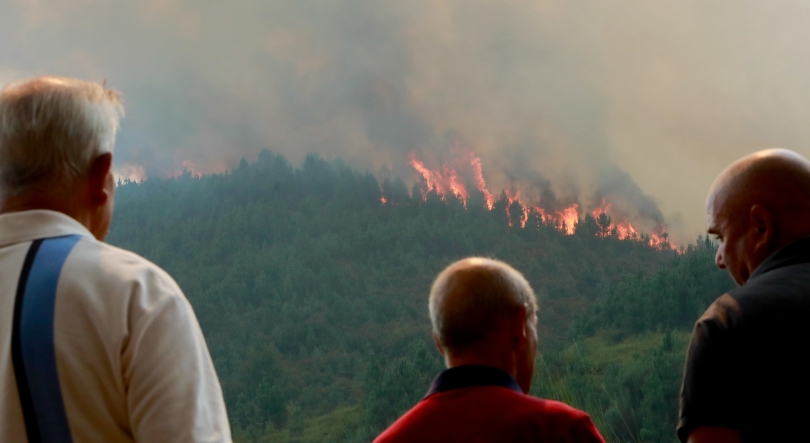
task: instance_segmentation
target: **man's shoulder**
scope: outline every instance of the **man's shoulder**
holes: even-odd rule
[[[719,308],[733,316],[735,315],[750,322],[784,315],[788,317],[799,316],[810,314],[810,264],[802,263],[771,270],[730,291],[725,295],[716,300],[712,306]]]
[[[150,286],[165,286],[173,290],[177,285],[173,278],[160,267],[136,253],[90,238],[82,237],[71,252],[65,264],[65,270],[70,272],[63,273],[67,278],[96,279],[109,284],[130,284]]]
[[[711,325],[712,329],[716,327],[722,330],[728,330],[737,327],[742,316],[742,309],[739,302],[739,293],[731,292],[724,294],[716,299],[696,322],[697,325]]]
[[[540,398],[529,395],[516,394],[514,402],[514,413],[523,420],[537,422],[547,426],[552,425],[559,429],[569,429],[574,423],[590,418],[587,413],[562,402],[558,401]]]
[[[558,401],[540,398],[530,395],[522,395],[521,400],[526,403],[527,408],[540,412],[549,417],[560,418],[566,417],[575,421],[589,416],[588,414],[565,403]]]
[[[769,270],[758,275],[754,275],[744,284],[730,291],[729,295],[740,303],[744,303],[761,298],[764,295],[771,295],[779,297],[803,296],[810,292],[810,263],[801,262]]]
[[[695,329],[701,340],[716,340],[722,337],[742,336],[750,336],[762,338],[761,333],[780,335],[796,328],[804,329],[804,320],[810,313],[810,267],[803,264],[771,270],[717,298],[696,322]]]
[[[174,279],[160,267],[135,253],[92,239],[83,237],[75,246],[66,260],[59,279],[60,295],[75,302],[64,304],[63,310],[72,305],[100,310],[107,315],[111,312],[126,313],[130,321],[135,322],[158,315],[170,314],[179,318],[193,318],[193,311],[187,298]]]
[[[563,424],[573,422],[588,417],[587,413],[562,402],[537,397],[501,387],[489,386],[483,387],[470,388],[466,395],[460,390],[457,400],[463,403],[471,402],[490,405],[493,409],[497,409],[514,418]],[[442,394],[430,397],[421,403],[428,404],[434,399],[441,405]],[[447,405],[451,407],[456,407],[454,402]]]
[[[590,423],[588,414],[561,402],[539,398],[500,387],[487,386],[470,388],[432,395],[419,403],[401,417],[376,439],[375,443],[408,441],[427,434],[433,435],[437,426],[445,428],[459,426],[467,428],[473,418],[477,425],[490,429],[505,427],[512,432],[520,432],[531,429],[540,430],[537,435],[566,435],[574,431],[578,423],[586,421]],[[489,423],[480,422],[483,415]]]

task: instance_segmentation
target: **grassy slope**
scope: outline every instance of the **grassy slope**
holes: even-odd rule
[[[620,340],[615,339],[616,333],[612,331],[601,331],[596,335],[585,339],[581,342],[573,345],[565,352],[573,358],[580,353],[587,357],[596,368],[604,368],[611,363],[626,364],[639,359],[661,343],[664,335],[662,332],[647,332]],[[674,342],[675,352],[681,352],[685,355],[691,334],[690,332],[676,330],[671,332]]]
[[[260,442],[285,443],[329,443],[342,440],[346,438],[362,425],[363,417],[363,410],[358,406],[340,408],[321,416],[303,419],[302,424],[297,431],[290,428],[276,429],[270,426],[262,437]],[[236,443],[251,440],[245,436],[233,435]]]
[[[554,353],[547,358],[543,356],[538,357],[532,393],[538,396],[561,401],[588,412],[608,442],[635,441],[631,434],[637,434],[645,417],[636,416],[637,407],[626,407],[628,381],[642,379],[626,375],[650,371],[653,364],[649,357],[660,349],[665,339],[665,332],[649,332],[618,339],[616,331],[601,331],[594,336],[576,342],[563,350]],[[677,366],[685,354],[691,334],[686,331],[671,331],[672,347],[667,355]],[[628,427],[628,435],[618,435],[615,431],[617,424],[621,427]]]

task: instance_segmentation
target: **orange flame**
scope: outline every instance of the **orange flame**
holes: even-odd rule
[[[201,172],[197,171],[196,167],[192,161],[188,160],[185,160],[181,163],[183,167],[185,171],[186,170],[190,173],[192,177],[198,178],[202,177],[203,174]]]
[[[611,227],[615,232],[618,238],[622,240],[638,238],[640,233],[626,220],[618,222],[615,221],[615,216],[613,216],[611,221],[612,221]],[[592,215],[597,220],[602,213],[610,215],[611,204],[603,199],[602,204],[592,211]]]
[[[610,211],[611,205],[611,204],[604,199],[603,198],[601,205],[596,208],[591,212],[592,216],[596,219],[598,219],[601,214],[606,214]]]
[[[628,222],[622,222],[614,225],[619,239],[622,240],[637,238],[639,237],[638,231]]]
[[[573,204],[569,207],[557,212],[557,217],[560,222],[560,229],[564,230],[566,234],[570,235],[574,234],[576,223],[578,220],[578,204]]]
[[[487,209],[492,210],[494,206],[495,198],[486,187],[486,183],[482,171],[481,159],[470,150],[466,150],[465,156],[469,163],[472,169],[472,172],[476,187],[484,196],[485,202]],[[460,150],[461,148],[457,141],[456,150]]]
[[[512,222],[511,209],[512,205],[516,202],[520,205],[522,212],[519,220],[521,228],[525,228],[531,211],[530,207],[521,203],[519,199],[520,197],[520,191],[516,191],[516,192],[513,196],[509,190],[505,190],[504,193],[506,197],[507,201],[506,210],[508,222],[509,226],[512,226]]]
[[[545,210],[541,207],[538,207],[534,208],[538,215],[541,221],[545,223],[549,223],[554,221],[553,217],[551,215],[547,214]]]
[[[410,165],[425,179],[428,188],[422,192],[423,201],[427,199],[427,193],[433,191],[445,201],[448,191],[454,194],[466,206],[469,199],[469,192],[461,172],[468,178],[483,195],[488,210],[494,209],[496,199],[487,188],[482,172],[481,159],[457,142],[451,150],[457,157],[449,164],[443,164],[441,170],[431,170],[422,162],[416,158],[415,152],[411,152],[409,156]],[[574,203],[564,209],[551,212],[542,207],[525,204],[520,199],[520,191],[504,190],[503,194],[506,200],[505,209],[509,226],[513,226],[512,211],[514,203],[518,203],[522,211],[519,220],[521,228],[525,228],[532,213],[536,214],[540,222],[552,225],[567,235],[574,235],[579,218],[579,205]],[[611,223],[607,232],[599,235],[606,236],[615,236],[622,240],[642,239],[639,231],[627,220],[619,214],[613,214],[611,203],[603,199],[600,205],[591,211],[591,215],[597,220],[603,213],[611,216]],[[662,226],[649,236],[648,246],[658,249],[677,249],[666,233],[666,227]],[[386,203],[385,197],[381,197],[381,202]]]
[[[427,199],[427,192],[433,190],[444,199],[445,192],[444,189],[441,185],[441,182],[436,179],[436,174],[425,166],[422,162],[417,159],[414,152],[410,152],[409,159],[410,163],[422,176],[425,180],[428,186],[427,191],[423,192],[423,201]]]
[[[674,243],[670,240],[666,231],[666,226],[662,225],[652,233],[651,232],[648,244],[653,248],[661,250],[665,249],[678,250]],[[638,230],[633,227],[631,223],[625,220],[617,223],[613,223],[612,227],[615,231],[618,238],[622,240],[640,239],[641,236]],[[596,218],[603,213],[607,214],[611,207],[610,203],[603,199],[602,204],[593,211],[592,215]]]
[[[666,226],[662,225],[658,230],[658,232],[651,233],[650,238],[650,246],[657,249],[665,249],[678,250],[674,243],[670,240],[666,231]]]
[[[455,169],[450,166],[445,164],[442,171],[435,171],[428,168],[422,162],[417,159],[413,151],[409,156],[409,160],[411,164],[422,176],[425,180],[428,188],[426,192],[423,192],[423,200],[427,200],[427,192],[434,191],[439,195],[442,200],[446,200],[446,196],[448,191],[453,193],[462,202],[465,207],[469,198],[469,194],[460,175]]]
[[[450,164],[444,163],[441,170],[432,170],[426,167],[423,162],[416,158],[415,152],[411,152],[409,156],[410,163],[424,178],[428,186],[428,191],[435,191],[442,199],[446,199],[446,192],[452,192],[466,206],[470,193],[460,172],[469,168],[467,174],[471,175],[475,186],[483,195],[487,209],[491,210],[494,206],[495,198],[487,188],[482,172],[481,159],[470,150],[463,147],[457,142],[451,150],[458,158]],[[423,201],[427,195],[423,194]]]
[[[139,183],[145,181],[147,177],[147,175],[143,166],[136,164],[129,163],[123,165],[119,168],[114,168],[113,171],[116,182],[126,180]]]
[[[444,177],[450,190],[464,205],[466,208],[466,203],[469,198],[469,194],[459,174],[452,168],[444,164]]]

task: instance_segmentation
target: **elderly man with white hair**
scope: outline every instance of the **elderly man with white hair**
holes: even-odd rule
[[[440,273],[432,287],[429,299],[429,309],[434,338],[448,368],[435,379],[425,398],[376,439],[374,443],[428,442],[604,442],[587,414],[562,403],[538,398],[528,395],[532,380],[538,339],[536,329],[537,300],[532,288],[520,273],[505,263],[485,258],[468,258],[453,264]]]
[[[115,92],[95,83],[66,78],[44,77],[9,86],[0,95],[0,343],[0,442],[231,442],[231,437],[221,390],[207,347],[191,306],[173,279],[158,267],[139,256],[103,243],[111,222],[115,184],[111,169],[115,137],[123,109]]]

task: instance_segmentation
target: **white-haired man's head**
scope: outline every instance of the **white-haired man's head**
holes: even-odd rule
[[[73,182],[86,174],[93,160],[102,154],[112,152],[123,109],[117,93],[99,84],[76,79],[56,77],[42,77],[7,86],[0,94],[0,192],[4,195],[16,195],[32,188],[43,189],[70,186]]]
[[[536,321],[537,299],[531,287],[522,274],[504,262],[485,258],[473,257],[455,262],[439,274],[432,286],[429,301],[429,311],[436,342],[450,367],[468,364],[478,364],[498,367],[512,374],[527,393],[532,379],[537,342]]]
[[[111,172],[112,153],[123,110],[118,93],[97,83],[62,77],[42,77],[6,86],[0,94],[0,197],[3,213],[29,209],[51,209],[67,213],[86,225],[92,222],[84,215],[77,214],[88,210],[100,211],[100,206],[110,206],[105,211],[111,214],[111,202],[114,185]],[[103,191],[107,196],[100,195],[99,185],[109,186],[111,182],[113,187],[112,191]],[[93,229],[104,228],[95,220]]]

